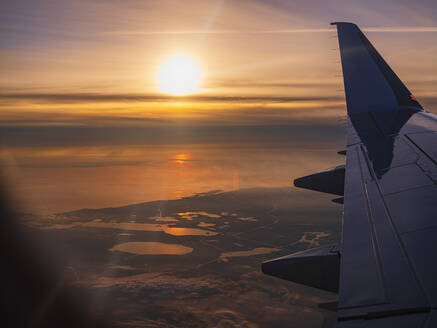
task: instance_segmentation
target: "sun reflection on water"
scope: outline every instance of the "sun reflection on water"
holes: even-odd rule
[[[192,252],[193,248],[177,244],[169,244],[158,242],[129,242],[125,243],[119,244],[111,248],[110,251],[120,251],[140,255],[184,255]]]
[[[180,164],[185,164],[190,161],[190,155],[188,154],[177,154],[172,158],[175,163]]]

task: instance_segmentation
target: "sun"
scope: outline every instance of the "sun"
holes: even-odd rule
[[[202,73],[197,64],[191,57],[183,54],[177,54],[168,58],[162,65],[158,71],[157,76],[160,91],[174,95],[186,95],[200,91],[199,87],[200,80]]]

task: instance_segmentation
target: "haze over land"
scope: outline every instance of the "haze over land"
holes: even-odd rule
[[[255,188],[228,192],[214,192],[168,201],[149,202],[122,207],[91,210],[82,210],[47,216],[28,215],[22,218],[24,223],[36,240],[41,239],[45,245],[56,245],[56,252],[63,260],[68,284],[82,290],[98,313],[117,327],[207,327],[295,327],[330,327],[336,315],[317,308],[317,303],[333,300],[336,295],[263,275],[260,269],[262,261],[309,248],[338,242],[341,206],[330,202],[330,195],[314,195],[310,192],[294,191],[290,188]],[[310,199],[318,203],[319,207],[309,206]],[[171,229],[178,229],[179,233],[175,235]]]

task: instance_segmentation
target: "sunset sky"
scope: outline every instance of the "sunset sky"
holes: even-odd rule
[[[2,145],[1,152],[7,179],[26,209],[47,213],[90,207],[112,206],[159,199],[175,198],[216,189],[230,190],[244,187],[289,185],[292,178],[341,163],[345,159],[335,154],[344,144],[345,105],[335,28],[328,25],[332,21],[353,21],[360,26],[379,51],[428,111],[437,113],[437,64],[437,3],[433,1],[358,1],[354,0],[258,1],[170,1],[102,0],[98,1],[36,0],[20,1],[4,0],[0,6],[0,115]],[[175,54],[183,54],[193,60],[202,73],[197,91],[182,97],[160,92],[158,74],[164,63]]]

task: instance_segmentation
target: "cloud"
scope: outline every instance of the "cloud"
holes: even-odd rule
[[[330,123],[319,121],[313,121],[306,124],[260,125],[236,125],[176,126],[172,125],[152,126],[76,126],[72,125],[54,126],[3,126],[0,134],[3,145],[11,148],[34,147],[60,148],[65,147],[65,155],[72,146],[71,153],[77,152],[77,147],[106,147],[131,146],[129,147],[152,145],[219,145],[232,147],[243,144],[270,145],[268,146],[291,144],[307,145],[313,142],[320,142],[320,136],[323,135],[325,140],[335,139],[343,135],[344,130],[338,122],[334,121]],[[90,156],[94,150],[97,155],[99,149],[90,149]]]
[[[145,30],[126,30],[106,32],[103,35],[126,36],[136,37],[135,36],[170,35],[228,35],[275,34],[315,33],[331,33],[336,30],[332,28],[295,28],[293,29],[253,30],[154,30],[147,31]],[[437,33],[437,26],[410,26],[366,27],[364,26],[360,28],[366,32],[402,33]]]
[[[312,118],[316,120],[334,119],[342,115],[344,104],[343,96],[338,93],[331,95],[280,95],[250,95],[246,96],[198,95],[180,97],[152,94],[92,93],[29,93],[5,92],[0,94],[1,126],[36,125],[47,125],[70,126],[74,125],[99,126],[135,126],[176,125],[181,123],[189,125],[246,125],[293,124],[293,120],[307,120]]]
[[[66,103],[75,102],[147,102],[183,102],[196,101],[213,102],[217,101],[226,102],[255,102],[259,101],[266,102],[282,102],[287,103],[299,101],[325,101],[340,100],[344,97],[338,96],[325,97],[321,96],[234,96],[225,96],[203,95],[185,96],[181,97],[159,94],[136,94],[80,93],[27,93],[12,92],[8,93],[0,93],[0,99],[26,100],[44,102]],[[276,84],[276,86],[292,86],[297,84]],[[253,85],[267,86],[266,85],[254,83]]]
[[[136,36],[159,35],[202,35],[206,34],[211,35],[219,35],[217,34],[226,35],[239,34],[243,35],[258,34],[277,34],[300,33],[320,33],[331,32],[335,30],[329,28],[321,29],[317,29],[294,29],[272,30],[167,30],[147,31],[143,30],[131,31],[118,31],[106,32],[105,34],[109,35],[126,36]]]
[[[393,27],[369,27],[367,28],[365,27],[361,29],[368,32],[375,32],[394,33],[436,33],[437,31],[437,27],[435,26],[428,27],[426,26],[397,26]]]

